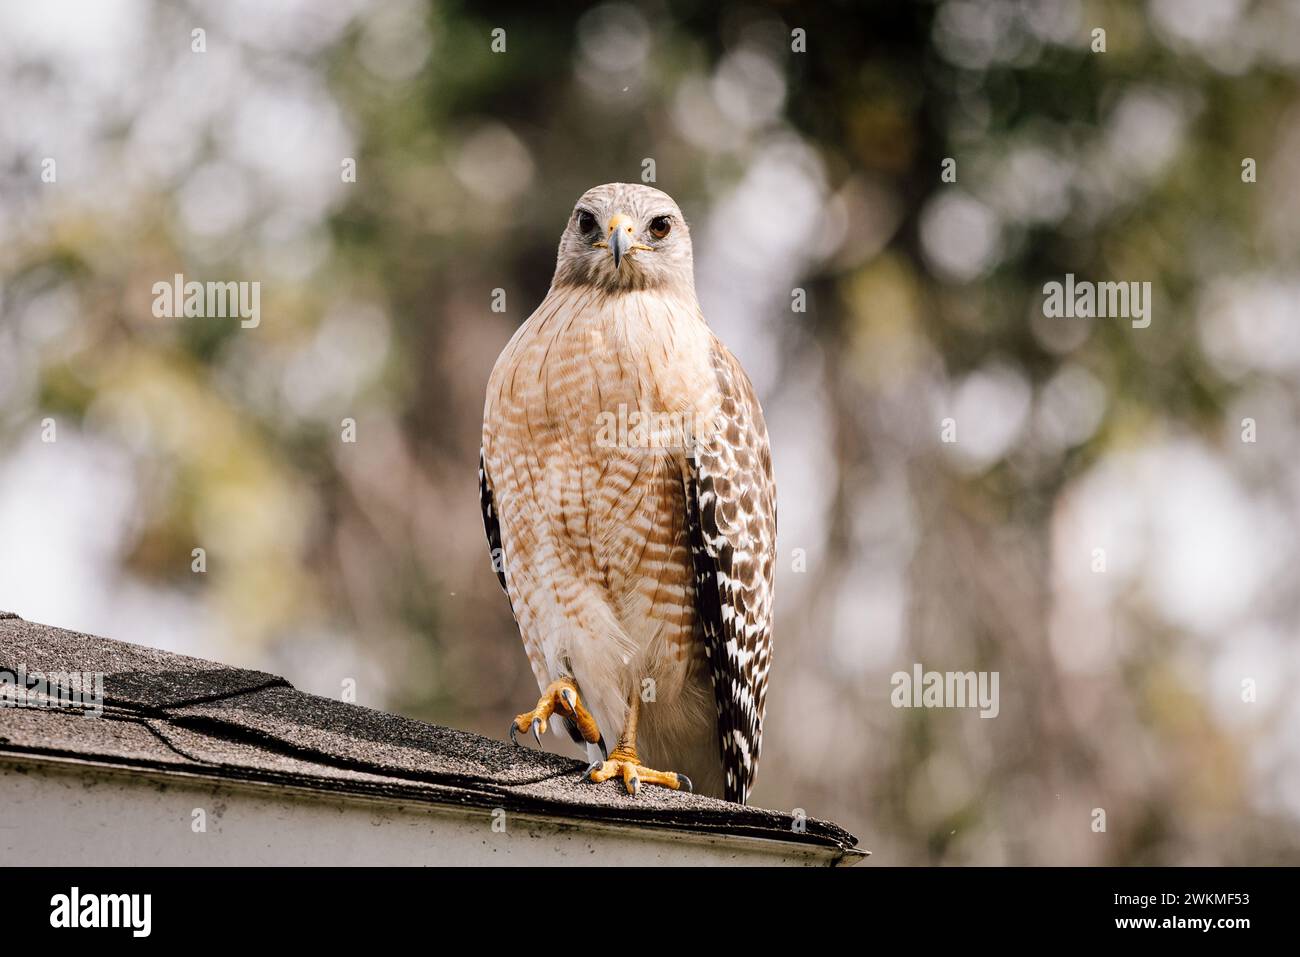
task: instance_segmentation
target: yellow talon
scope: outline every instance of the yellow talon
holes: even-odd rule
[[[605,750],[602,736],[594,717],[582,705],[575,682],[571,678],[565,677],[552,682],[543,692],[535,708],[514,718],[510,726],[510,740],[517,744],[516,733],[531,729],[540,748],[541,744],[540,734],[548,730],[548,719],[557,712],[573,721],[584,741],[600,745],[603,754]]]
[[[608,760],[591,765],[586,776],[593,782],[600,783],[620,775],[628,794],[635,796],[640,792],[642,784],[653,784],[676,790],[692,791],[692,783],[686,775],[674,772],[663,772],[644,767],[640,762],[634,750],[620,746],[610,755]]]

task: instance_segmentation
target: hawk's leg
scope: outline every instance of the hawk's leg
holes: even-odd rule
[[[566,676],[553,681],[543,692],[535,708],[531,711],[518,715],[511,723],[509,731],[511,741],[517,744],[516,732],[531,730],[540,748],[541,744],[540,734],[547,730],[549,717],[557,713],[569,719],[583,740],[589,744],[598,746],[602,754],[607,753],[603,738],[594,718],[581,703],[576,684],[572,678]]]
[[[628,794],[637,795],[643,783],[659,785],[673,789],[692,790],[692,784],[689,778],[683,774],[653,770],[642,766],[636,751],[636,737],[640,700],[635,688],[630,696],[628,718],[615,750],[609,755],[607,760],[594,762],[590,765],[584,775],[594,782],[603,782],[620,775]]]

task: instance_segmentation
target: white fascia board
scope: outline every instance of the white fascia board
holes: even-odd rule
[[[669,866],[756,865],[828,866],[857,863],[863,854],[790,842],[523,814],[516,812],[331,793],[276,784],[219,780],[193,773],[128,768],[91,761],[0,753],[0,803],[5,821],[0,829],[0,858],[40,865],[211,866],[242,865],[401,865],[640,865]]]

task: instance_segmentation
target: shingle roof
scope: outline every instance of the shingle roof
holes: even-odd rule
[[[618,780],[596,785],[581,780],[582,763],[564,757],[297,691],[282,677],[33,623],[0,611],[0,671],[103,673],[105,713],[95,721],[72,709],[0,708],[0,754],[42,755],[152,771],[182,771],[211,777],[473,808],[505,808],[516,812],[624,825],[718,833],[816,845],[857,859],[856,838],[832,823],[809,818],[802,833],[792,829],[790,814],[733,804],[697,795],[647,788],[634,798],[624,793]]]

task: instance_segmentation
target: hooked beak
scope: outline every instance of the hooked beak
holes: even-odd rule
[[[608,229],[608,246],[611,252],[616,271],[625,256],[633,246],[633,239],[634,225],[631,219],[621,214],[617,214],[610,218]]]

